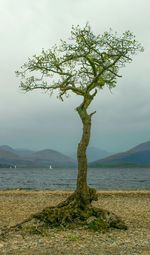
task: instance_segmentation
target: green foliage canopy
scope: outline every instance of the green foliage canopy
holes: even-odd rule
[[[89,24],[87,24],[82,30],[79,26],[72,27],[71,34],[71,38],[67,41],[61,40],[59,46],[56,45],[50,49],[46,50],[43,49],[40,55],[35,55],[31,58],[22,66],[20,70],[16,72],[19,77],[21,77],[21,82],[20,87],[25,91],[30,91],[36,89],[44,89],[52,94],[54,90],[58,90],[58,97],[63,100],[64,95],[68,95],[70,91],[78,95],[85,97],[92,93],[96,94],[98,89],[102,89],[106,84],[110,89],[116,86],[117,78],[120,77],[119,72],[119,68],[132,61],[132,55],[135,55],[139,51],[143,51],[143,48],[140,43],[136,41],[135,36],[129,31],[124,32],[120,37],[117,33],[113,33],[112,30],[101,35],[96,35],[92,32]]]

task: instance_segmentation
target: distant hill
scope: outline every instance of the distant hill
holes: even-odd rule
[[[150,167],[150,141],[140,144],[125,152],[119,153],[93,162],[89,164],[91,168],[92,167]]]
[[[2,145],[1,147],[0,145],[0,150],[7,151],[8,152],[12,152],[19,156],[25,156],[29,155],[34,152],[33,150],[23,149],[15,149],[7,145]]]
[[[15,155],[15,151],[14,153],[12,149],[12,151],[8,151],[4,149],[1,149],[0,147],[0,164],[2,161],[1,162],[2,158],[4,160],[19,160],[19,157],[16,153]]]
[[[87,152],[88,163],[89,162],[90,162],[104,158],[112,154],[104,150],[100,149],[96,147],[88,147]],[[77,158],[77,154],[75,153],[74,153],[70,156],[75,159]]]
[[[138,145],[130,149],[128,152],[132,153],[133,151],[134,153],[139,152],[146,151],[150,151],[150,141],[146,142],[145,142]]]
[[[11,152],[15,151],[14,150],[14,149],[7,145],[2,145],[1,147],[0,145],[0,150]]]
[[[6,166],[10,166],[25,167],[49,167],[50,165],[54,168],[69,167],[75,167],[76,165],[76,161],[67,156],[57,151],[47,149],[39,151],[35,151],[20,149],[14,149],[9,146],[3,145],[4,146],[0,146],[0,167]]]
[[[53,167],[72,167],[76,165],[74,160],[67,156],[59,152],[53,150],[47,149],[44,150],[35,152],[31,154],[27,157],[27,159],[32,161],[34,165],[34,166],[38,167],[43,166],[49,166],[51,165]]]

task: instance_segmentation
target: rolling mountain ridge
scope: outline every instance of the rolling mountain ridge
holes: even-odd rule
[[[14,149],[9,146],[4,145],[0,147],[0,167],[8,167],[12,166],[23,167],[49,167],[50,165],[54,168],[73,167],[77,166],[76,160],[61,153],[57,151],[48,149],[43,150],[39,151],[26,150],[22,149]],[[150,167],[150,141],[143,143],[138,145],[125,152],[115,154],[106,157],[102,159],[102,155],[99,154],[102,150],[99,150],[95,148],[89,148],[87,155],[88,155],[88,161],[95,157],[96,159],[99,155],[100,159],[98,160],[93,160],[93,162],[89,163],[89,167],[95,168],[102,167],[111,167],[109,168],[116,167]],[[103,156],[108,154],[104,151]]]
[[[27,167],[49,167],[50,165],[55,168],[64,167],[75,167],[76,165],[76,161],[67,156],[59,152],[52,150],[48,149],[39,151],[21,150],[16,150],[8,146],[0,146],[0,166],[8,166]]]
[[[150,167],[150,141],[143,143],[136,146],[125,152],[119,153],[113,155],[90,163],[89,166],[92,167]]]

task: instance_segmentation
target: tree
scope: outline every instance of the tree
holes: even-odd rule
[[[110,30],[102,35],[94,35],[88,23],[82,30],[79,26],[75,27],[73,25],[71,32],[71,37],[68,42],[61,40],[60,45],[47,50],[43,49],[40,55],[35,55],[25,63],[17,73],[18,76],[21,77],[21,89],[27,92],[38,89],[44,90],[52,95],[55,90],[59,93],[57,97],[63,101],[65,96],[67,97],[71,93],[82,97],[82,103],[76,108],[83,125],[83,133],[77,149],[78,169],[77,186],[75,192],[65,201],[56,207],[64,210],[70,208],[80,208],[82,211],[91,208],[91,201],[97,199],[96,191],[88,186],[87,181],[87,163],[86,150],[90,140],[91,122],[93,115],[97,112],[88,113],[87,109],[95,97],[98,91],[107,86],[111,89],[116,86],[118,76],[120,79],[119,69],[132,61],[132,55],[135,55],[139,51],[143,51],[141,44],[136,41],[134,35],[129,31],[127,31],[120,36]],[[65,217],[67,218],[64,213],[63,222]]]

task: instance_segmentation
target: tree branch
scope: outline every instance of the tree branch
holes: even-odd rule
[[[89,114],[91,118],[96,112],[95,110],[94,112],[93,112],[90,114]]]
[[[87,92],[90,92],[95,86],[96,88],[96,83],[100,77],[104,72],[108,70],[113,66],[114,66],[117,61],[122,57],[120,56],[119,56],[114,60],[116,61],[114,61],[109,65],[107,67],[103,68],[103,70],[99,72],[95,78],[93,80],[87,87]]]

